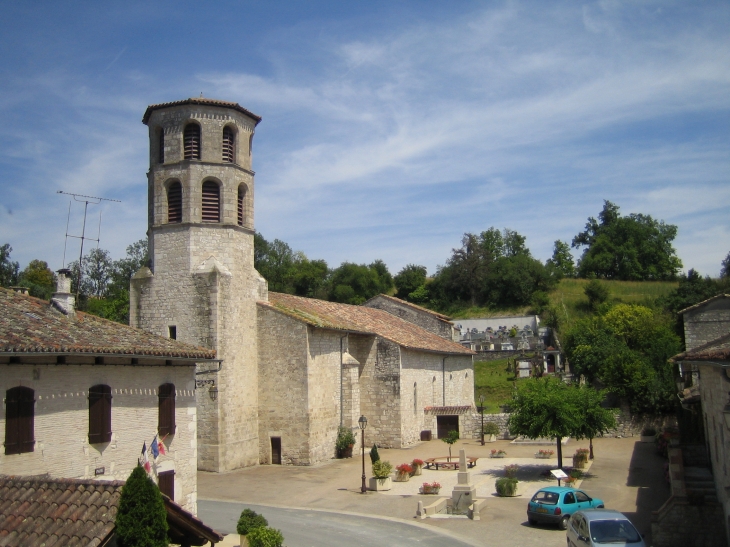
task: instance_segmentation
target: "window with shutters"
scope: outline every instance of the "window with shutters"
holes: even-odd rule
[[[245,210],[246,202],[245,204],[247,190],[245,185],[241,184],[238,189],[238,204],[237,211],[238,215],[237,218],[237,222],[239,226],[244,226],[246,218],[245,217]]]
[[[158,155],[158,163],[163,164],[165,160],[164,148],[165,142],[164,129],[159,127],[159,132]]]
[[[35,443],[34,434],[34,390],[30,388],[19,386],[6,391],[5,453],[7,455],[33,452]]]
[[[94,385],[89,390],[89,443],[93,444],[97,443],[110,442],[112,434],[111,421],[111,409],[112,401],[111,388],[107,385]]]
[[[235,136],[236,138],[235,130],[229,126],[223,128],[222,147],[222,161],[224,162],[235,163]]]
[[[176,181],[170,184],[167,191],[168,209],[168,223],[182,223],[182,187],[180,182]]]
[[[174,501],[174,481],[175,473],[174,469],[169,471],[158,472],[158,486],[161,493],[164,494]]]
[[[202,190],[202,221],[215,223],[220,222],[220,190],[218,184],[212,181],[207,181],[203,183]]]
[[[167,383],[159,386],[158,391],[158,435],[162,438],[167,435],[173,435],[176,429],[175,416],[175,401],[176,393],[174,384]]]
[[[184,159],[190,159],[197,160],[201,159],[201,133],[200,126],[195,123],[188,123],[184,129]]]

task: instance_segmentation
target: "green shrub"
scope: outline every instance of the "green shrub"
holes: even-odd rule
[[[346,427],[339,427],[336,442],[336,446],[337,450],[343,450],[352,446],[356,443],[356,439],[351,429]]]
[[[593,310],[597,309],[602,304],[608,300],[609,296],[609,290],[607,286],[596,279],[592,279],[586,286],[583,293],[588,297],[589,307]]]
[[[119,501],[119,506],[115,524],[115,529],[118,547],[168,547],[167,526],[167,514],[162,496],[158,487],[148,476],[144,468],[138,465],[132,472],[123,487]]]
[[[380,458],[376,444],[374,444],[369,454],[370,454],[371,464],[373,464],[378,461],[380,460]]]
[[[284,539],[280,531],[269,527],[259,527],[252,530],[247,536],[249,547],[282,547]]]
[[[392,471],[393,467],[391,463],[387,461],[379,460],[372,464],[372,469],[374,477],[381,479],[389,477]]]
[[[268,526],[268,523],[265,517],[246,507],[242,512],[237,523],[237,533],[246,536],[253,530],[259,528]]]
[[[497,479],[495,484],[497,493],[500,496],[506,496],[510,497],[515,495],[517,488],[518,480],[514,478],[508,478],[504,477]]]
[[[484,434],[487,435],[498,435],[500,434],[500,430],[497,424],[493,422],[488,422],[484,424]]]

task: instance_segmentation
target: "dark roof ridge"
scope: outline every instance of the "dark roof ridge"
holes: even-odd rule
[[[382,293],[381,293],[367,300],[363,305],[365,305],[376,298],[380,297],[384,297],[397,303],[402,304],[420,311],[426,312],[434,316],[443,321],[450,322],[452,318],[440,313],[418,305],[396,297]]]
[[[250,117],[255,121],[256,126],[262,119],[261,117],[244,108],[235,102],[226,101],[201,97],[195,98],[190,98],[176,101],[154,104],[148,106],[143,116],[142,123],[147,124],[151,115],[154,110],[178,106],[187,105],[215,106],[234,109]]]
[[[722,298],[730,298],[730,294],[721,293],[721,294],[716,295],[694,305],[688,307],[684,309],[677,312],[678,315],[681,315],[688,311],[698,308],[707,304],[715,300]]]
[[[713,359],[726,360],[730,357],[730,333],[729,333],[699,346],[691,350],[687,350],[668,359],[673,362],[688,360],[709,360]],[[710,349],[718,347],[714,352]],[[725,348],[719,347],[725,345]]]

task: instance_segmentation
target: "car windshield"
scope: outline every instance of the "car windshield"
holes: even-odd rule
[[[599,521],[594,521],[590,522],[590,536],[595,543],[637,543],[641,541],[641,537],[631,523],[627,520],[603,520]]]
[[[555,505],[558,500],[558,494],[553,492],[542,491],[538,491],[533,497],[531,501],[546,504]]]

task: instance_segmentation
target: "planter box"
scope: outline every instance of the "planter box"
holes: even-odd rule
[[[549,459],[553,457],[553,454],[542,454],[538,452],[534,454],[534,457],[538,459]]]
[[[506,454],[502,453],[503,454],[490,454],[490,458],[505,458]]]
[[[248,547],[249,545],[247,538],[247,536],[239,534],[239,546],[242,547]]]
[[[486,443],[487,442],[491,442],[489,443],[496,442],[496,435],[492,434],[493,435],[485,435],[484,439]]]
[[[439,494],[440,488],[422,487],[421,489],[421,493],[424,494],[432,494],[436,495]]]
[[[574,456],[573,461],[573,466],[574,468],[583,469],[587,466],[588,460],[588,458],[575,458]]]
[[[396,473],[394,480],[396,482],[408,482],[410,479],[410,474],[408,473]]]
[[[414,466],[413,476],[418,476],[422,475],[422,466]]]
[[[369,480],[369,490],[374,491],[386,491],[392,489],[392,481],[390,477],[382,478],[371,477]]]
[[[338,450],[338,458],[352,458],[353,454],[353,446],[351,445],[352,446]]]

